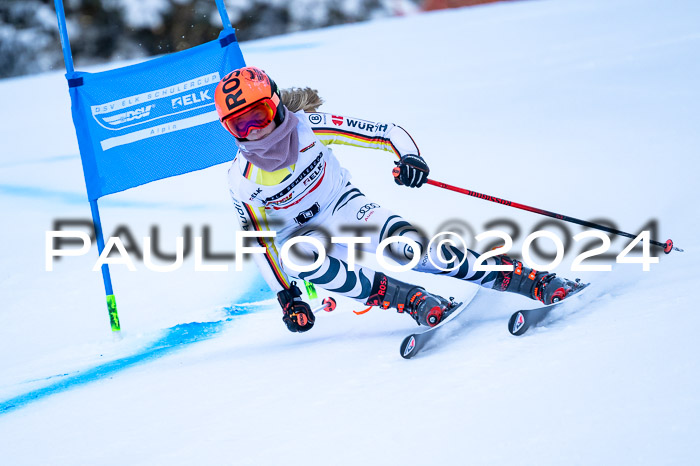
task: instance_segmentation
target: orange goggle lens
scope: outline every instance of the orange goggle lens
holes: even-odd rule
[[[250,108],[246,109],[243,113],[229,117],[223,121],[224,124],[231,134],[240,139],[248,136],[252,130],[265,128],[273,121],[275,114],[275,109],[270,100],[266,100],[253,104]]]

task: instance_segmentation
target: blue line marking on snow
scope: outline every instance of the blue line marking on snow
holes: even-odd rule
[[[53,378],[64,377],[78,372],[79,371],[75,371],[61,374],[57,374],[50,376],[27,380],[20,383],[20,384],[24,384],[53,379]]]
[[[0,402],[0,415],[5,414],[52,395],[109,377],[125,369],[163,357],[196,342],[210,339],[220,333],[227,324],[239,316],[256,312],[257,306],[233,305],[223,309],[228,317],[220,321],[210,322],[196,322],[178,325],[166,330],[163,336],[135,354],[114,360],[89,369],[68,373],[66,377],[47,386],[19,395],[7,400]],[[258,301],[272,297],[272,293],[260,276],[259,276],[244,293],[237,297],[236,301],[243,303]],[[57,376],[50,376],[47,380]]]
[[[32,198],[46,200],[50,199],[54,200],[58,200],[64,203],[85,205],[88,201],[87,194],[81,194],[63,191],[51,190],[40,188],[24,186],[0,184],[0,194],[11,195],[9,196]]]
[[[242,53],[243,51],[244,56],[249,53],[258,53],[281,52],[287,52],[287,51],[304,49],[315,48],[319,46],[319,43],[305,43],[291,44],[267,45],[251,45],[249,46],[241,42],[240,46]]]
[[[41,164],[54,163],[61,162],[69,160],[78,160],[80,159],[79,155],[75,154],[73,155],[63,155],[43,157],[38,158],[4,163],[0,163],[0,168],[8,168],[27,165],[36,164]]]
[[[65,191],[51,190],[37,187],[0,184],[0,194],[18,197],[37,199],[44,201],[49,200],[58,201],[67,204],[71,204],[83,206],[88,202],[87,193],[80,193]],[[193,211],[207,209],[213,207],[210,205],[202,204],[186,205],[171,203],[143,202],[139,201],[117,200],[106,198],[100,199],[100,206],[105,207],[128,208],[143,208],[166,209],[184,211]]]

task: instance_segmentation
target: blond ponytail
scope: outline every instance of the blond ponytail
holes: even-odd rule
[[[302,110],[307,113],[316,112],[323,103],[323,99],[318,94],[317,90],[308,87],[304,88],[294,88],[282,89],[280,90],[282,103],[292,112],[296,112]]]

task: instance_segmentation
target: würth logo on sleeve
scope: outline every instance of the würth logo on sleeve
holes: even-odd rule
[[[340,126],[343,124],[344,118],[341,116],[332,115],[332,121],[336,126]]]

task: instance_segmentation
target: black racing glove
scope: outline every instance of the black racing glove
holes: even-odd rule
[[[290,288],[281,291],[277,293],[278,300],[283,310],[283,321],[291,332],[304,332],[310,330],[313,326],[315,321],[315,317],[309,305],[301,299],[301,290],[296,286],[296,282],[292,282]]]
[[[408,154],[401,157],[400,161],[395,162],[396,166],[393,170],[393,173],[395,181],[398,185],[404,185],[412,188],[417,187],[421,187],[427,180],[430,170],[424,159],[420,155]]]

